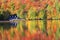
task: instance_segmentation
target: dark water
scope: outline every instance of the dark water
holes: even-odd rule
[[[5,30],[7,30],[11,28],[11,27],[15,28],[13,27],[17,27],[17,23],[7,22],[2,22],[0,23],[0,27],[1,27]]]

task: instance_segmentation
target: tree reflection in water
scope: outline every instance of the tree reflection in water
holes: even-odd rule
[[[17,23],[12,22],[14,23],[7,22],[3,22],[5,23],[0,23],[0,29],[1,27],[5,30],[7,30],[11,28],[12,26],[13,28],[17,26]]]

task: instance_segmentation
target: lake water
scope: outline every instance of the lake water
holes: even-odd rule
[[[38,33],[36,32],[41,31],[44,36],[44,34],[48,35],[48,36],[52,34],[56,34],[54,35],[55,36],[55,39],[58,39],[60,37],[60,34],[59,33],[60,33],[60,20],[24,20],[23,22],[22,20],[16,22],[3,22],[3,23],[0,23],[0,34],[1,34],[2,39],[4,40],[4,39],[8,39],[9,40],[9,38],[12,40],[14,39],[14,37],[12,37],[12,35],[18,36],[18,38],[17,39],[21,40],[19,38],[19,34],[20,36],[23,37],[24,33],[26,33],[25,35],[29,35],[31,33],[31,35],[37,33],[38,36]],[[25,31],[28,31],[27,33]],[[9,34],[10,36],[8,36]],[[6,38],[5,36],[7,36]],[[21,38],[24,39],[24,38]],[[15,32],[16,32],[16,33]],[[24,32],[24,33],[23,32]],[[14,33],[15,33],[15,34]],[[26,36],[25,37],[26,37]],[[12,37],[12,38],[11,37]],[[16,38],[16,37],[15,37]],[[1,39],[1,38],[0,38]],[[54,38],[53,39],[54,39]]]

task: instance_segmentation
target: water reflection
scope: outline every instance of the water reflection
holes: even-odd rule
[[[11,28],[12,26],[13,28],[17,26],[17,23],[15,22],[5,22],[3,23],[4,22],[0,23],[0,28],[1,26],[4,30],[7,29],[7,30]]]
[[[28,34],[31,33],[31,36],[34,35],[35,33],[37,33],[37,35],[39,34],[39,32],[42,32],[42,35],[41,36],[43,36],[45,34],[47,35],[47,37],[52,34],[54,34],[55,37],[57,38],[60,37],[60,20],[25,20],[25,21],[18,21],[18,23],[15,22],[9,22],[9,23],[0,23],[0,27],[3,27],[4,30],[4,32],[7,30],[8,30],[7,32],[10,32],[9,36],[11,33],[13,33],[13,35],[18,35],[19,38],[20,38],[19,35],[23,37],[23,34],[28,35]],[[11,27],[15,29],[12,29],[12,31],[11,30],[9,30]],[[26,33],[26,32],[29,32],[29,33]],[[3,32],[1,32],[2,34]],[[14,34],[15,31],[15,34]],[[16,29],[16,28],[18,28]],[[0,31],[1,31],[1,30]],[[26,33],[26,34],[25,34]],[[4,34],[5,35],[5,34]],[[12,37],[12,36],[11,37]],[[16,36],[15,36],[16,37]],[[26,36],[25,36],[26,37]],[[39,36],[38,36],[39,37]],[[48,39],[48,38],[47,38]]]
[[[23,31],[28,30],[31,32],[33,32],[35,29],[35,31],[40,30],[42,30],[42,32],[47,32],[49,35],[49,30],[51,32],[55,32],[56,34],[57,28],[60,28],[60,24],[59,26],[60,22],[59,23],[60,20],[26,20],[24,21],[12,22],[8,22],[0,23],[0,28],[1,26],[4,30],[7,29],[7,30],[11,28],[11,27],[14,28],[14,27],[17,28],[19,28],[17,29],[22,31],[23,29]]]
[[[22,21],[12,22],[2,22],[0,23],[0,27],[3,27],[3,29],[8,29],[12,27],[13,27],[13,28],[18,26],[18,25],[22,27],[24,31],[25,30],[35,30],[33,29],[37,30],[35,29],[39,30],[43,30],[41,29],[46,30],[50,29],[50,27],[53,27],[55,25],[59,25],[59,20],[24,20],[26,21]],[[44,28],[46,29],[43,29]]]

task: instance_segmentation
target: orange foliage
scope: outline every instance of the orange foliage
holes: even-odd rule
[[[4,39],[12,40],[11,39],[11,37],[9,32],[5,30],[4,33]]]
[[[55,15],[56,17],[57,12],[56,8],[53,8],[54,17]]]
[[[0,32],[0,40],[2,40],[2,34]]]
[[[20,40],[20,32],[18,32],[18,31],[15,27],[14,29],[14,33],[15,31],[14,38],[12,39],[16,40]]]
[[[12,0],[7,0],[5,1],[10,2]]]
[[[2,2],[0,2],[0,7],[2,4]]]
[[[52,1],[48,0],[48,5],[53,6],[54,3]]]
[[[53,32],[56,33],[57,29],[57,25],[55,24],[53,28]]]
[[[51,27],[51,21],[47,21],[47,29],[48,31]]]

